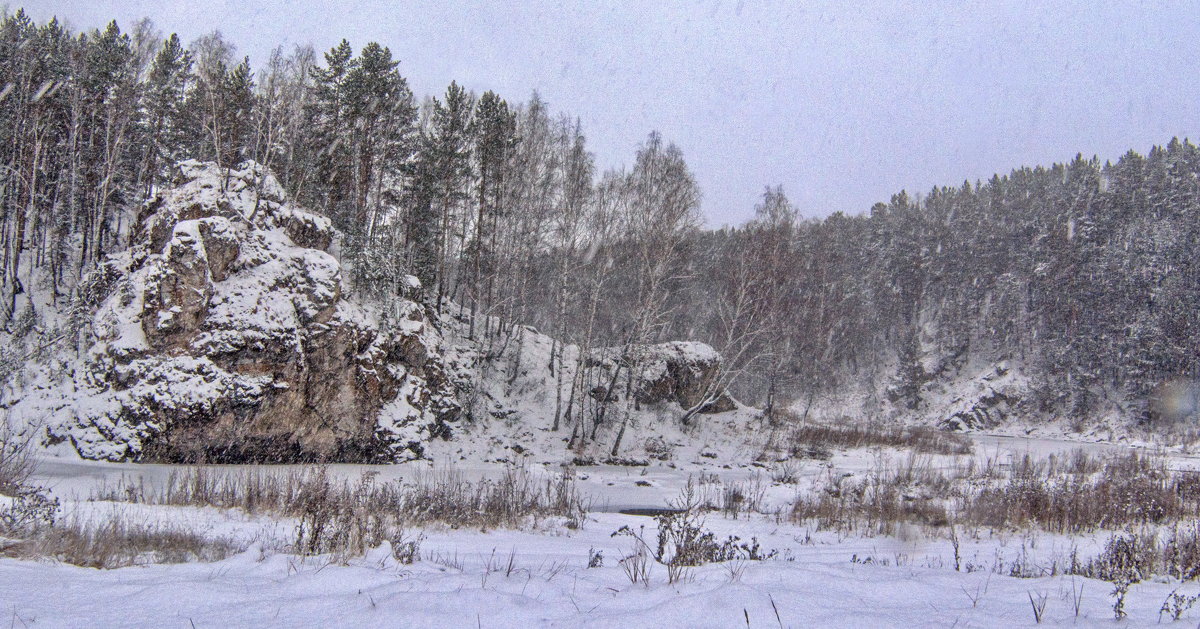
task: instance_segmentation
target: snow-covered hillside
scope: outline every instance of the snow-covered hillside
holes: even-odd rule
[[[417,458],[505,460],[534,456],[549,460],[692,460],[701,455],[752,459],[754,440],[734,437],[754,434],[756,413],[711,388],[721,370],[721,357],[708,345],[680,341],[643,348],[636,378],[628,379],[619,349],[598,349],[585,356],[528,327],[510,324],[504,334],[475,335],[453,304],[438,313],[422,302],[420,282],[408,276],[399,295],[363,296],[349,291],[337,253],[340,236],[325,218],[292,205],[270,172],[250,161],[231,171],[191,160],[177,165],[172,185],[141,211],[129,249],[110,257],[86,279],[71,313],[42,309],[62,332],[57,341],[5,384],[2,395],[11,423],[38,433],[40,442],[93,459],[147,461],[396,461]],[[585,403],[596,409],[592,425],[562,420],[573,407],[580,418]],[[606,385],[572,397],[584,373]],[[702,413],[686,427],[682,420],[689,410]],[[636,396],[622,404],[621,382]],[[486,329],[501,328],[493,318]]]
[[[449,368],[462,393],[461,400],[471,420],[456,423],[454,438],[428,444],[434,461],[517,461],[527,457],[540,461],[588,463],[608,461],[643,465],[651,460],[685,465],[704,460],[751,462],[761,450],[763,422],[757,409],[744,407],[722,393],[687,425],[683,421],[686,410],[701,402],[706,385],[721,367],[721,357],[708,345],[691,342],[669,342],[645,348],[635,388],[636,404],[622,405],[623,386],[591,390],[573,401],[570,391],[572,380],[609,383],[617,370],[618,348],[601,348],[580,359],[578,346],[565,345],[559,372],[553,366],[556,340],[532,328],[518,327],[507,343],[469,339],[467,323],[447,314],[442,321]],[[620,435],[626,407],[630,415],[625,435],[615,455],[612,448]],[[570,407],[589,420],[568,423],[564,417]],[[595,414],[607,417],[597,424]]]

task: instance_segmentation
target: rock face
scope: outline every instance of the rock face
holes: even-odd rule
[[[86,380],[92,395],[76,401],[71,422],[50,431],[53,437],[70,440],[83,457],[115,460],[208,461],[388,461],[421,456],[425,440],[446,436],[459,410],[436,349],[441,339],[423,306],[403,297],[386,306],[356,302],[343,296],[340,263],[328,252],[335,235],[327,219],[291,206],[274,177],[252,162],[226,172],[211,164],[191,161],[178,164],[173,188],[144,208],[131,249],[108,260],[98,274],[116,280],[91,320],[95,342],[89,353]]]
[[[948,430],[973,430],[993,428],[1001,424],[1009,417],[1016,414],[1022,400],[1029,399],[1028,381],[1020,371],[1012,368],[1007,362],[1000,362],[984,370],[973,378],[957,383],[953,390],[954,394],[948,404],[938,405],[943,409],[944,417],[938,424],[940,428]]]
[[[714,349],[705,343],[677,341],[643,347],[639,359],[641,366],[635,396],[639,404],[677,403],[685,411],[701,404],[700,413],[717,413],[733,410],[736,404],[724,390],[715,391],[722,366],[721,355]],[[599,367],[611,372],[619,363],[624,370],[632,360],[622,357],[621,348],[604,348],[594,352],[587,363],[590,367]],[[592,391],[593,396],[603,397],[606,393],[601,386],[601,391]],[[610,400],[615,398],[620,387],[613,387],[617,390],[609,396]]]

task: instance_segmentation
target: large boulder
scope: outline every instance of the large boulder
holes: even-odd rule
[[[632,364],[638,365],[638,378],[634,388],[636,401],[640,404],[674,403],[686,411],[700,405],[701,413],[717,413],[732,410],[737,406],[720,384],[722,359],[719,353],[709,345],[698,342],[675,341],[632,348],[603,348],[593,352],[585,365],[594,368],[601,368],[611,374],[619,366],[625,370]],[[593,397],[616,399],[621,391],[619,386],[612,393],[602,390],[592,392]]]
[[[445,435],[458,410],[437,350],[441,338],[421,304],[403,297],[386,306],[349,300],[343,293],[341,265],[328,251],[336,235],[327,219],[289,205],[277,181],[260,166],[249,162],[232,171],[190,160],[177,166],[173,187],[144,208],[132,248],[101,267],[118,278],[91,320],[95,342],[89,353],[87,380],[92,395],[75,403],[71,420],[51,431],[54,437],[69,440],[83,457],[115,460],[210,461],[387,461],[421,456],[425,440]]]

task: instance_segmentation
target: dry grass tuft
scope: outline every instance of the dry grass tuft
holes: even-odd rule
[[[0,556],[23,558],[46,558],[86,567],[113,568],[145,563],[176,563],[188,561],[215,561],[242,550],[227,539],[206,537],[178,527],[141,523],[131,523],[117,513],[98,519],[75,519],[65,522],[59,517],[59,501],[44,490],[30,485],[29,481],[35,470],[35,462],[32,456],[32,434],[18,435],[6,420],[0,424],[0,494],[10,497],[0,509]]]
[[[333,479],[325,467],[295,468],[282,473],[264,469],[223,470],[219,468],[191,467],[171,472],[164,486],[157,490],[141,485],[122,484],[101,488],[91,499],[163,505],[205,506],[303,518],[316,512],[337,512],[349,510],[391,517],[407,525],[442,523],[453,527],[520,528],[531,518],[566,517],[568,526],[579,526],[587,508],[577,489],[571,471],[538,482],[524,467],[509,466],[495,479],[485,479],[476,483],[465,480],[459,472],[449,471],[423,475],[412,481],[377,482],[377,472],[365,472],[355,481]]]
[[[158,525],[129,523],[125,518],[115,515],[98,522],[76,520],[39,528],[0,549],[4,556],[29,559],[48,558],[79,566],[109,569],[134,565],[157,563],[180,563],[192,561],[218,561],[245,549],[226,539],[208,537],[177,527]]]
[[[1077,452],[1069,457],[1035,460],[1025,457],[1006,470],[992,464],[981,468],[972,463],[949,470],[934,469],[928,461],[912,455],[903,465],[882,465],[860,479],[830,473],[813,494],[799,497],[792,508],[793,520],[814,520],[819,527],[850,534],[893,535],[902,522],[940,528],[950,524],[1006,530],[1037,529],[1053,533],[1072,534],[1104,530],[1118,530],[1133,526],[1170,524],[1200,517],[1200,475],[1169,471],[1163,461],[1135,453],[1101,461]]]
[[[851,423],[836,426],[801,422],[798,417],[784,415],[783,423],[792,425],[786,437],[786,449],[792,458],[827,458],[833,449],[853,449],[873,447],[892,447],[924,454],[943,454],[947,455],[968,454],[972,453],[972,444],[969,438],[962,435],[926,427],[879,426]]]
[[[1169,523],[1200,516],[1200,477],[1168,471],[1163,461],[1133,453],[1128,455],[1109,459],[1099,472],[1087,472],[1094,466],[1077,463],[1061,470],[1051,463],[1035,463],[1026,458],[1014,467],[1006,483],[963,495],[958,512],[962,520],[981,526],[1009,529],[1031,527],[1057,533],[1076,533],[1100,530],[1113,530],[1134,525]]]
[[[927,458],[911,455],[900,465],[882,464],[860,480],[830,471],[815,496],[802,496],[793,504],[792,518],[798,521],[815,520],[819,528],[848,533],[875,535],[896,535],[899,525],[912,523],[936,527],[946,526],[950,521],[945,502],[942,497],[951,494],[952,482],[947,476],[932,468]]]
[[[194,467],[171,473],[162,489],[154,490],[143,485],[120,485],[97,492],[92,499],[164,505],[210,506],[299,519],[293,550],[305,555],[332,554],[343,559],[355,556],[388,540],[397,550],[403,542],[406,529],[438,523],[457,528],[524,528],[550,518],[560,518],[568,528],[580,527],[587,510],[570,471],[539,482],[524,467],[510,466],[497,478],[471,483],[454,471],[425,475],[411,482],[378,482],[376,472],[365,472],[355,481],[333,479],[324,467],[296,469],[281,473],[258,469],[225,471],[218,468]]]

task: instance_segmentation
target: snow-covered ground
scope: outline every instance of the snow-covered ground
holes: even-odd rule
[[[655,567],[650,588],[631,584],[615,561],[629,549],[628,539],[609,537],[618,527],[651,519],[599,513],[581,531],[566,535],[465,531],[427,531],[421,546],[422,561],[399,566],[383,548],[346,567],[263,552],[257,547],[218,563],[131,567],[109,571],[0,559],[0,590],[5,612],[17,626],[44,627],[117,626],[276,627],[740,627],[811,627],[860,627],[1033,626],[1028,593],[1047,596],[1045,624],[1112,624],[1108,583],[1075,578],[1021,579],[981,572],[957,573],[949,565],[949,544],[928,541],[805,539],[803,530],[769,523],[709,519],[714,531],[757,535],[765,546],[782,549],[783,559],[748,563],[738,578],[724,564],[698,567],[689,581],[669,586],[663,569]],[[1130,626],[1151,626],[1171,584],[1136,584],[1129,596]],[[589,548],[602,552],[604,567],[587,568]],[[1079,619],[1074,616],[1071,586],[1083,588]]]
[[[764,468],[704,462],[691,467],[584,467],[576,470],[580,490],[589,497],[593,509],[579,530],[548,521],[531,531],[430,528],[410,534],[420,540],[420,561],[398,564],[387,545],[341,566],[326,557],[299,558],[282,550],[294,536],[295,522],[211,508],[151,506],[87,500],[99,488],[125,483],[163,483],[172,466],[103,463],[56,457],[42,458],[37,481],[63,500],[63,518],[118,516],[128,521],[163,523],[230,540],[247,550],[219,562],[135,566],[108,571],[44,561],[0,559],[0,612],[16,627],[124,626],[253,627],[489,627],[584,626],[591,627],[1034,626],[1030,599],[1046,598],[1044,624],[1112,625],[1111,583],[1068,576],[1012,577],[1013,569],[1040,570],[1065,561],[1072,551],[1089,558],[1100,552],[1107,533],[1075,539],[1040,533],[984,534],[961,541],[962,572],[954,570],[954,549],[947,538],[916,530],[893,537],[843,537],[775,516],[808,483],[827,473],[859,473],[903,452],[866,450],[837,453],[832,460],[798,462],[796,485],[773,484]],[[618,561],[634,549],[632,538],[612,534],[623,526],[644,527],[646,539],[654,540],[655,519],[617,512],[628,507],[662,507],[702,472],[710,484],[757,483],[762,489],[762,512],[730,520],[714,511],[704,523],[718,537],[756,538],[764,550],[779,551],[773,559],[698,566],[685,581],[669,585],[665,568],[652,564],[649,587],[631,583]],[[1028,453],[1039,457],[1083,447],[1098,453],[1123,446],[980,435],[973,456],[1003,463]],[[1161,604],[1179,584],[1161,580],[1135,584],[1128,595],[1126,627],[1157,625]],[[377,471],[381,480],[407,478],[437,470],[429,464],[329,467],[332,474],[353,478],[365,470]],[[490,477],[502,468],[498,465],[455,466],[466,479]],[[533,475],[558,474],[557,467],[530,461],[526,466]],[[1192,467],[1193,459],[1176,454],[1172,467]],[[1186,596],[1200,592],[1194,582],[1179,589]],[[596,552],[604,558],[602,567],[587,567]],[[1077,618],[1074,596],[1083,589]],[[1189,612],[1183,619],[1195,623],[1200,614]],[[952,464],[952,457],[941,457],[934,464]]]

